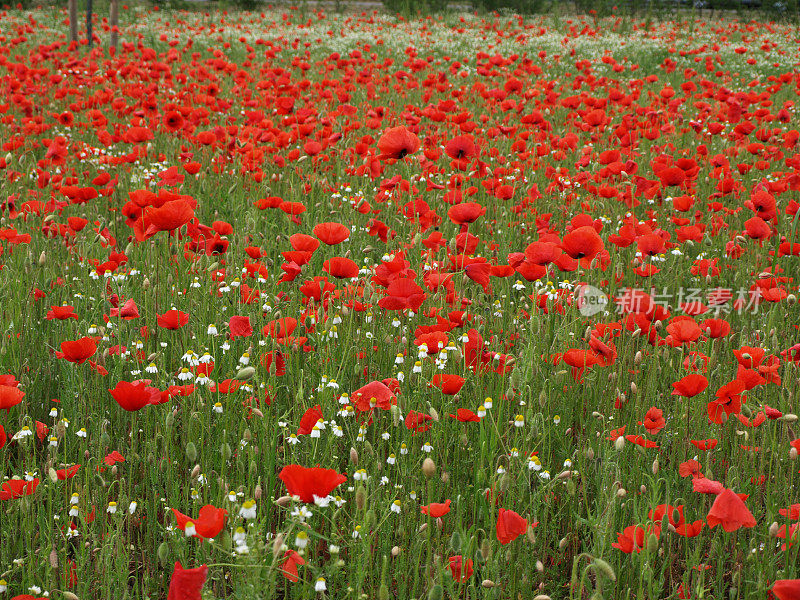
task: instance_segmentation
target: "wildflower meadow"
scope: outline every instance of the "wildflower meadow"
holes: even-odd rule
[[[67,6],[1,9],[0,22],[0,600],[397,599],[800,599],[800,385],[800,116],[800,31],[794,24],[684,11],[667,20],[621,16],[448,14],[415,18],[305,6],[229,12],[199,5],[187,10],[120,3],[117,26],[96,10],[90,43],[70,40]]]

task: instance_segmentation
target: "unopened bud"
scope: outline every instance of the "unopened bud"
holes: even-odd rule
[[[426,457],[423,462],[422,469],[423,474],[428,478],[431,478],[435,474],[436,470],[436,466],[434,462],[430,457]]]

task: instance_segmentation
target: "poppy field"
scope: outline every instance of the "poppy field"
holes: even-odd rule
[[[800,598],[800,424],[800,315],[797,299],[800,264],[800,35],[792,24],[681,16],[672,21],[611,17],[442,16],[408,20],[372,12],[345,14],[293,8],[227,13],[122,6],[118,48],[108,48],[109,24],[95,13],[94,45],[68,43],[65,9],[1,10],[0,16],[0,599],[203,599],[309,598],[398,599]]]

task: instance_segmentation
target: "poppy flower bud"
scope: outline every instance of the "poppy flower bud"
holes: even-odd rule
[[[649,552],[655,551],[658,547],[658,540],[657,536],[652,532],[648,537],[646,547]]]
[[[610,564],[603,560],[599,558],[593,558],[592,561],[595,571],[603,575],[612,581],[616,581],[616,575],[613,569]]]
[[[792,447],[789,452],[789,458],[792,460],[797,460],[798,456],[798,451],[796,448]]]
[[[484,579],[480,585],[484,588],[492,588],[496,585],[493,581],[488,579]]]
[[[539,401],[540,407],[544,408],[547,399],[547,395],[543,389],[540,393],[539,397]]]
[[[281,553],[283,549],[284,543],[284,537],[283,533],[278,533],[275,538],[273,543],[272,548],[273,559],[276,559]]]
[[[431,478],[435,474],[436,470],[436,466],[434,462],[430,457],[426,457],[423,462],[422,469],[423,474],[428,478]]]
[[[428,600],[442,600],[443,596],[443,587],[439,584],[435,584],[431,589],[428,594]]]
[[[792,413],[788,413],[783,415],[780,419],[781,420],[790,423],[796,422],[798,420],[798,416]]]
[[[645,494],[647,490],[647,488],[643,483],[640,487],[640,494]]]
[[[454,531],[450,538],[450,547],[453,552],[457,554],[461,552],[462,540],[460,533],[458,531]]]
[[[61,593],[63,597],[67,600],[80,600],[78,596],[71,592],[66,591],[62,591]]]
[[[385,582],[380,585],[378,593],[378,600],[389,600],[389,590],[387,585]]]
[[[558,545],[560,550],[564,550],[567,546],[569,543],[569,539],[567,535],[560,540]]]
[[[43,266],[45,265],[47,261],[47,257],[45,251],[42,251],[40,255],[38,260],[38,264],[39,266]]]
[[[195,479],[199,476],[200,472],[200,465],[196,464],[192,470],[191,475],[191,479]]]
[[[657,457],[653,462],[652,465],[652,473],[656,476],[659,470],[659,461]]]
[[[392,546],[391,553],[392,557],[398,557],[401,552],[401,548],[398,546],[394,546],[393,548]]]
[[[162,565],[167,565],[169,557],[169,544],[165,541],[160,544],[157,550],[157,554],[158,558]]]
[[[777,522],[773,522],[770,526],[769,529],[769,533],[770,537],[774,537],[773,538],[777,536],[779,532],[779,525]]]
[[[617,497],[622,498],[626,496],[627,495],[627,491],[623,488],[619,488],[616,493]]]
[[[148,290],[149,289],[151,285],[150,281],[148,277],[145,277],[144,281],[143,279],[142,287],[144,290]]]
[[[541,594],[536,596],[535,596],[533,600],[551,600],[551,597],[547,595]]]
[[[358,451],[353,447],[351,447],[349,454],[349,458],[351,463],[355,465],[359,464],[358,463],[359,457]]]
[[[292,501],[292,497],[287,495],[279,497],[276,501],[275,499],[275,504],[279,506],[284,507],[288,506]]]
[[[427,530],[428,526],[428,523],[423,523],[418,529],[418,533],[420,534]]]
[[[531,544],[535,544],[536,539],[535,536],[534,529],[530,524],[526,530],[526,537]]]
[[[795,294],[790,294],[786,296],[786,300],[787,304],[792,305],[796,304],[798,300]]]
[[[235,379],[241,381],[246,381],[250,379],[255,375],[256,371],[254,367],[250,366],[246,366],[239,370],[236,374]]]
[[[631,393],[632,395],[636,395],[638,393],[638,389],[637,385],[633,382],[631,382],[630,387]]]
[[[539,560],[537,560],[535,564],[537,571],[541,573],[542,572],[544,571],[544,567],[543,563]],[[540,597],[542,596],[538,596],[536,597]]]
[[[263,490],[261,486],[260,481],[255,488],[254,493],[254,498],[255,500],[259,500],[262,498],[263,494]]]
[[[225,442],[223,442],[220,447],[220,453],[224,461],[228,461],[232,455],[232,450],[229,444]]]
[[[356,505],[359,510],[363,510],[365,506],[367,497],[367,493],[365,488],[361,484],[357,489],[355,495],[355,499]]]
[[[376,513],[373,508],[367,511],[365,518],[365,526],[368,530],[373,528],[377,521]]]
[[[491,555],[491,545],[488,540],[489,539],[484,539],[481,545],[480,550],[480,554],[484,561],[489,559]]]
[[[622,435],[616,439],[614,443],[615,449],[617,452],[621,452],[623,450],[625,443],[625,439]]]
[[[194,443],[190,441],[187,444],[185,448],[185,452],[187,459],[191,462],[196,462],[198,453],[197,454],[197,449]]]

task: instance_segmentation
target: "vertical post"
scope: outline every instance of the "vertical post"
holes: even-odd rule
[[[92,7],[92,0],[87,0],[86,9],[86,18],[87,40],[88,46],[91,48],[93,44],[92,19],[93,10]]]
[[[119,38],[117,28],[118,30],[118,0],[110,0],[110,20],[111,32],[110,47],[116,51],[118,47],[118,40]]]
[[[70,42],[77,42],[78,35],[77,32],[77,0],[68,0],[69,28],[69,36]]]

